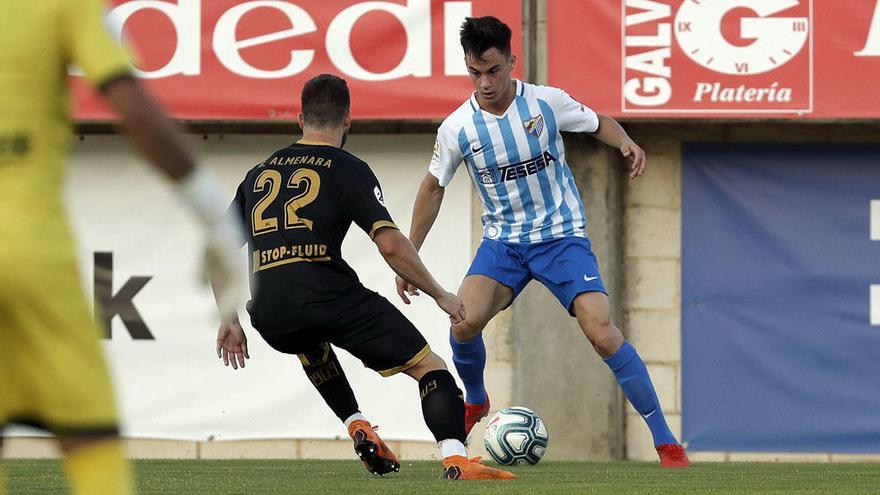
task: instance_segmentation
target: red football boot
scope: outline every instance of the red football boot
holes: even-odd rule
[[[465,432],[468,436],[475,425],[477,423],[488,415],[490,408],[490,403],[487,395],[485,403],[479,404],[473,404],[465,402]]]
[[[684,448],[678,444],[663,444],[656,448],[660,459],[661,467],[666,468],[680,468],[689,467],[690,464]]]

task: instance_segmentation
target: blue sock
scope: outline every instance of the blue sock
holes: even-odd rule
[[[620,349],[613,355],[603,360],[610,367],[626,397],[644,419],[650,429],[655,447],[663,444],[678,443],[667,425],[654,388],[646,367],[634,348],[625,340]]]
[[[464,384],[466,392],[466,402],[473,404],[483,404],[487,399],[483,377],[486,360],[486,352],[482,334],[467,342],[457,342],[450,331],[450,342],[453,353],[453,361],[459,376]]]

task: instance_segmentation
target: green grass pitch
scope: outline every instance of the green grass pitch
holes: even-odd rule
[[[598,463],[548,462],[535,466],[523,466],[512,468],[520,479],[506,482],[448,482],[439,479],[439,462],[403,462],[400,473],[378,478],[370,476],[357,461],[209,460],[141,460],[135,462],[139,494],[225,494],[267,495],[278,494],[443,494],[671,494],[880,494],[880,464],[698,463],[686,470],[661,470],[656,464],[630,462]],[[60,465],[57,461],[7,460],[3,462],[9,495],[66,493]]]

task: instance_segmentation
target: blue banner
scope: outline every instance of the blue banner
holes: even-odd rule
[[[871,306],[880,315],[880,300],[871,300],[872,285],[880,285],[880,240],[872,240],[872,224],[879,231],[880,218],[871,218],[872,202],[880,200],[880,145],[786,145],[686,144],[683,149],[682,206],[682,376],[683,438],[694,451],[813,452],[880,452],[880,326],[871,324]],[[872,208],[880,216],[880,202]]]

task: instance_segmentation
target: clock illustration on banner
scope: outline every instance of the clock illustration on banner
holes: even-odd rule
[[[764,73],[780,67],[787,63],[803,49],[809,36],[810,23],[808,17],[770,17],[801,5],[800,0],[687,0],[682,3],[675,17],[675,35],[679,45],[686,55],[699,65],[716,72],[733,75],[750,75]],[[739,18],[738,35],[745,42],[743,47],[730,42],[722,29],[722,22],[726,16],[744,12],[750,12]]]

